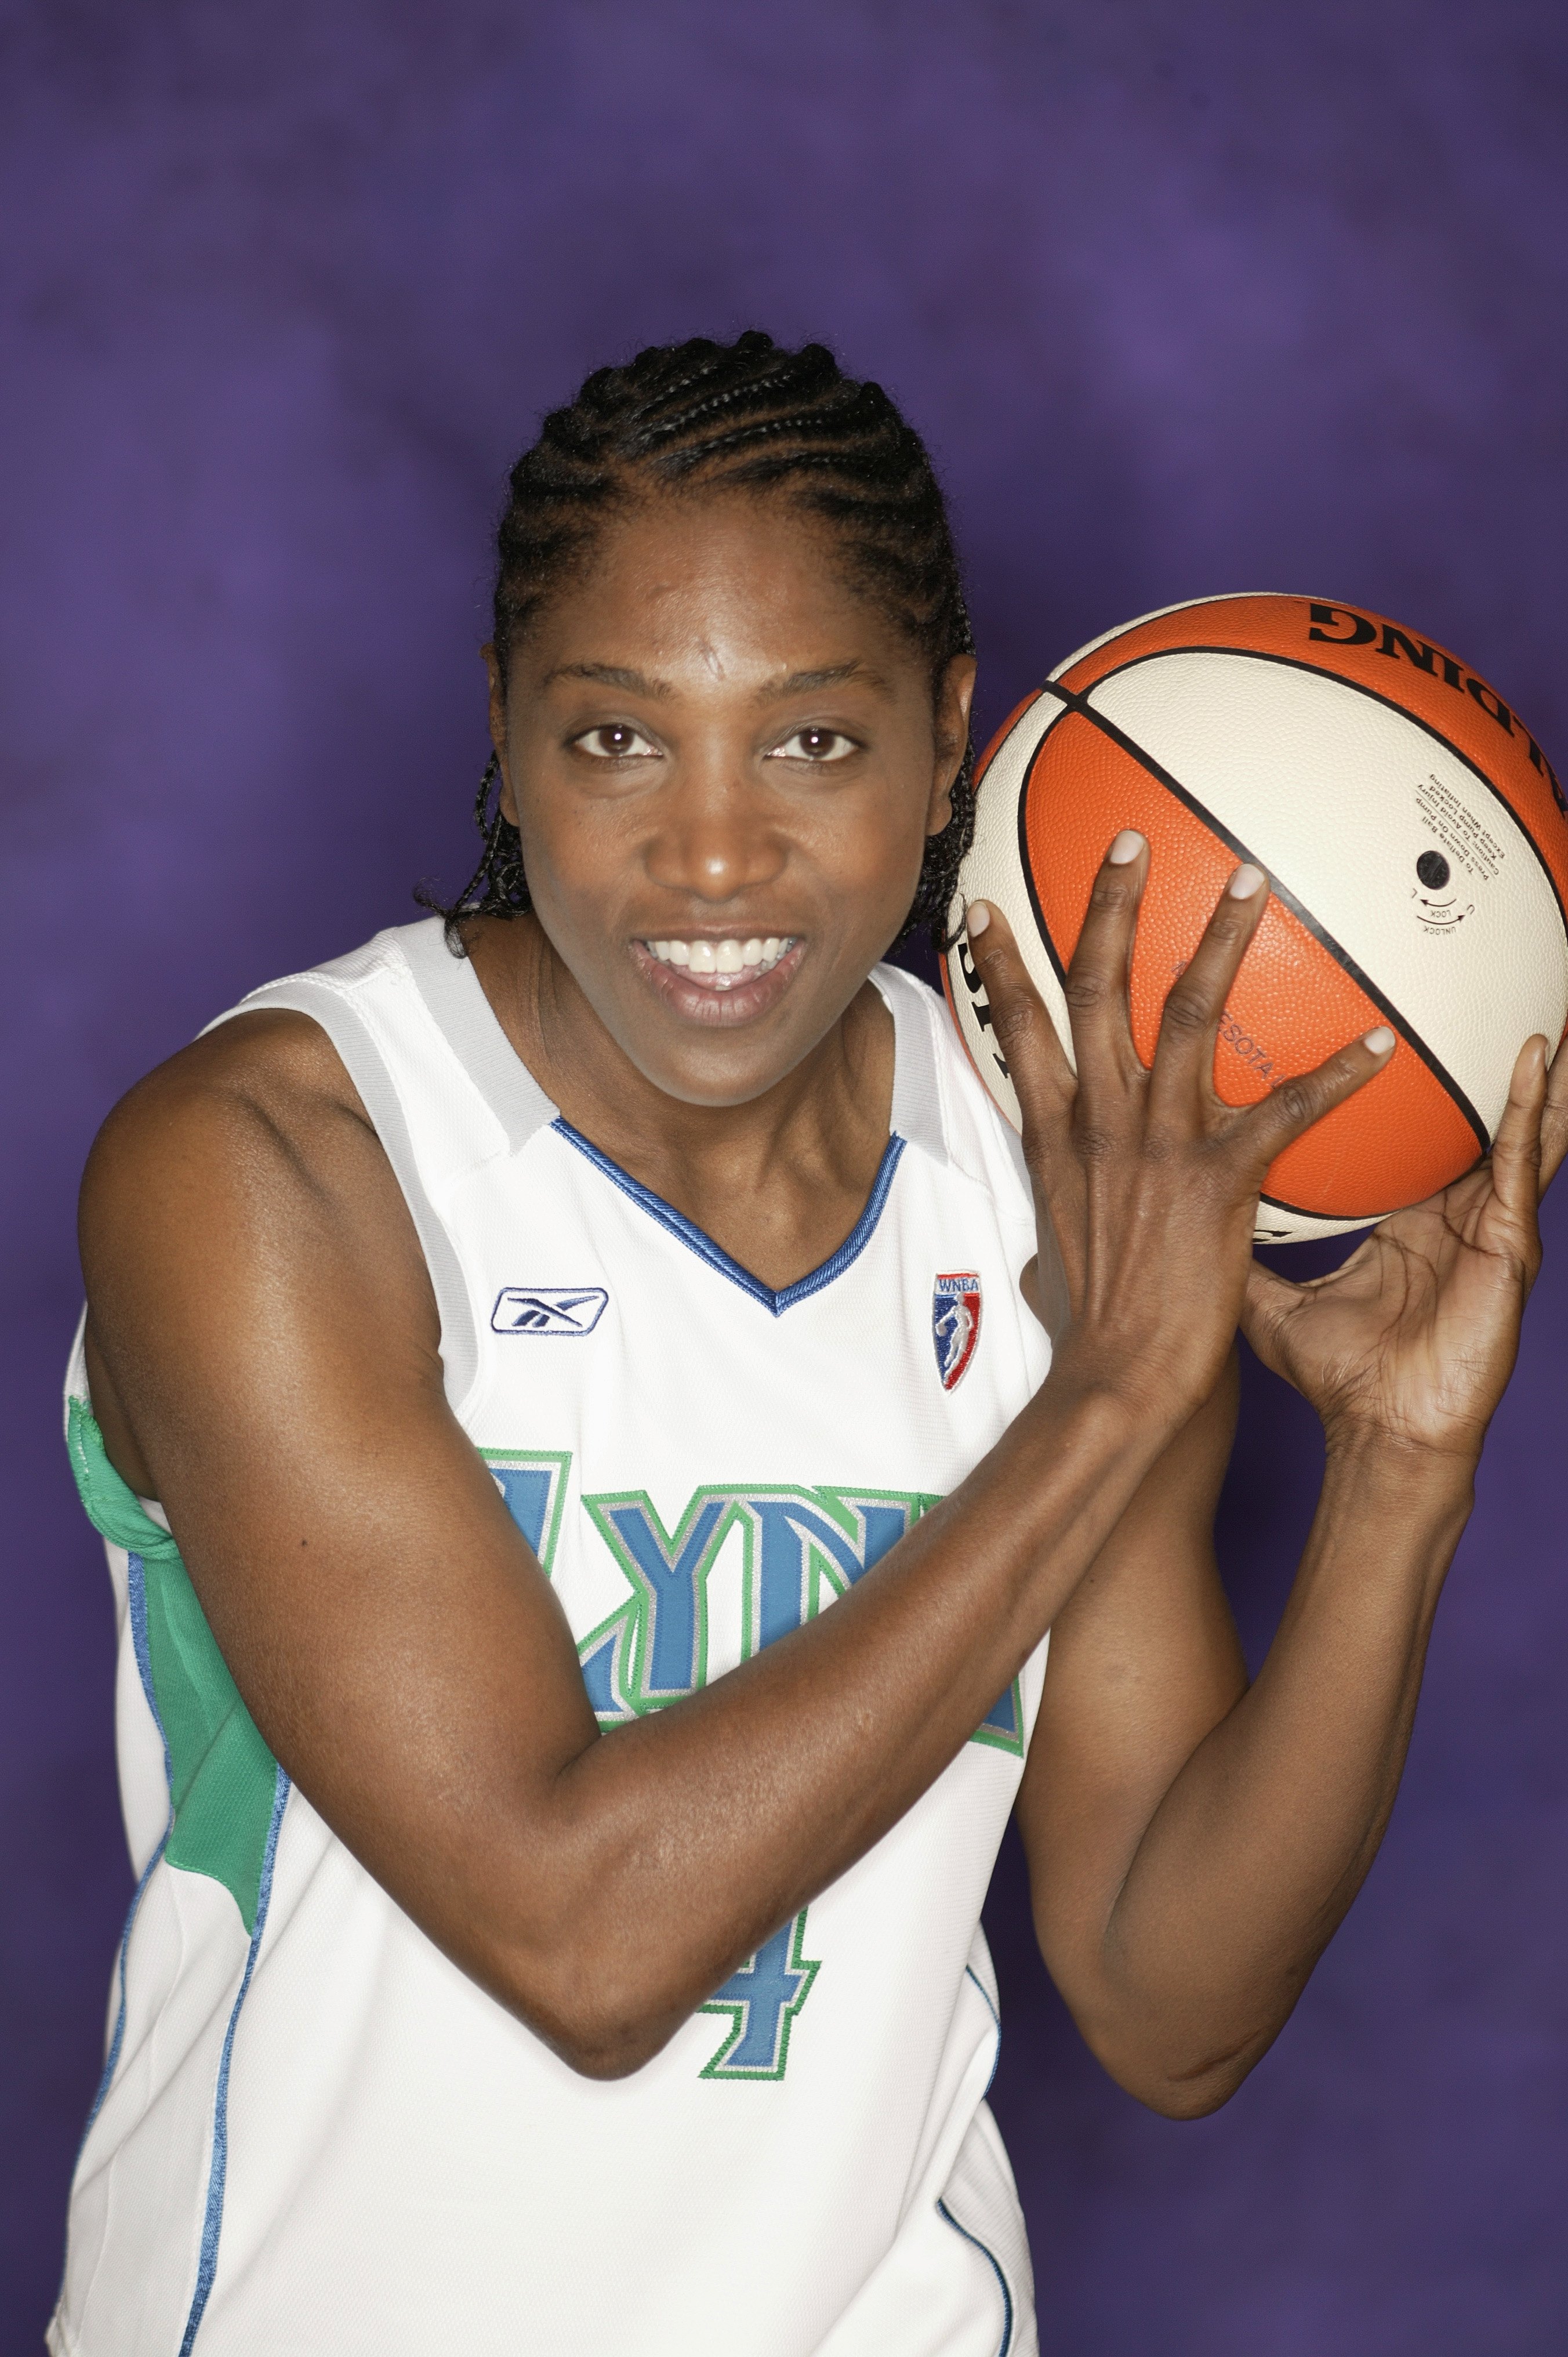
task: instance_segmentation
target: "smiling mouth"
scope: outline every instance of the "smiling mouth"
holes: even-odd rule
[[[744,1026],[769,1013],[789,991],[807,952],[802,936],[752,936],[716,941],[710,937],[635,938],[629,946],[645,981],[677,1020],[702,1028]]]
[[[722,995],[759,981],[781,963],[796,946],[796,936],[714,940],[705,938],[644,940],[639,945],[660,965],[678,974],[682,981],[701,989]]]

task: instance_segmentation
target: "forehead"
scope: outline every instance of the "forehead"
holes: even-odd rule
[[[659,495],[606,516],[582,562],[545,597],[514,656],[514,664],[540,677],[566,662],[657,663],[663,672],[696,662],[709,677],[815,670],[857,659],[889,679],[923,679],[923,665],[908,638],[854,581],[843,542],[832,526],[788,497],[713,491]]]

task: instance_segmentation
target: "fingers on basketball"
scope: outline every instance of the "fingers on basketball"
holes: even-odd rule
[[[1092,886],[1079,936],[1067,972],[1064,988],[1073,1036],[1080,1089],[1091,1118],[1098,1083],[1103,1075],[1113,1074],[1119,1087],[1142,1078],[1143,1069],[1133,1036],[1130,997],[1132,967],[1141,903],[1150,867],[1147,840],[1134,830],[1122,828],[1108,846]]]
[[[992,1031],[1017,1097],[1026,1143],[1049,1127],[1073,1102],[1077,1082],[1055,1027],[1033,983],[1006,918],[992,904],[979,899],[970,904],[966,920],[970,953],[983,985],[990,1012]]]
[[[1314,1069],[1279,1082],[1262,1102],[1234,1119],[1231,1134],[1249,1160],[1255,1163],[1260,1180],[1270,1166],[1290,1146],[1384,1070],[1398,1045],[1392,1028],[1380,1024],[1331,1055]]]
[[[1268,901],[1268,879],[1262,869],[1247,862],[1237,868],[1213,911],[1193,957],[1170,985],[1162,1012],[1151,1084],[1151,1114],[1155,1120],[1189,1108],[1196,1098],[1212,1119],[1226,1112],[1214,1082],[1215,1049],[1230,990]]]

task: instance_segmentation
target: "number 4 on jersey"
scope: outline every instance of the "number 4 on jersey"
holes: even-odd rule
[[[804,2004],[819,1968],[819,1961],[806,1959],[802,1953],[807,1913],[805,1909],[765,1943],[751,1960],[734,1973],[699,2010],[732,2015],[731,2033],[700,2075],[706,2079],[779,2080],[785,2073],[791,2022]]]

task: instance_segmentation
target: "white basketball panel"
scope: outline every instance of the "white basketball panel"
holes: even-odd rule
[[[1350,1232],[1380,1223],[1386,1213],[1370,1220],[1364,1216],[1348,1220],[1314,1215],[1291,1208],[1282,1208],[1266,1201],[1261,1201],[1253,1230],[1253,1243],[1270,1245],[1316,1240]]]
[[[1039,935],[1019,852],[1018,803],[1033,756],[1050,725],[1068,706],[1044,690],[1020,716],[991,760],[978,791],[974,841],[962,867],[961,888],[965,899],[985,899],[1000,908],[1011,922],[1024,962],[1071,1060],[1070,1025],[1060,983]],[[990,1006],[973,965],[965,929],[947,958],[951,992],[964,1044],[999,1106],[1016,1129],[1023,1125],[1016,1095],[1003,1066],[990,1026]]]

